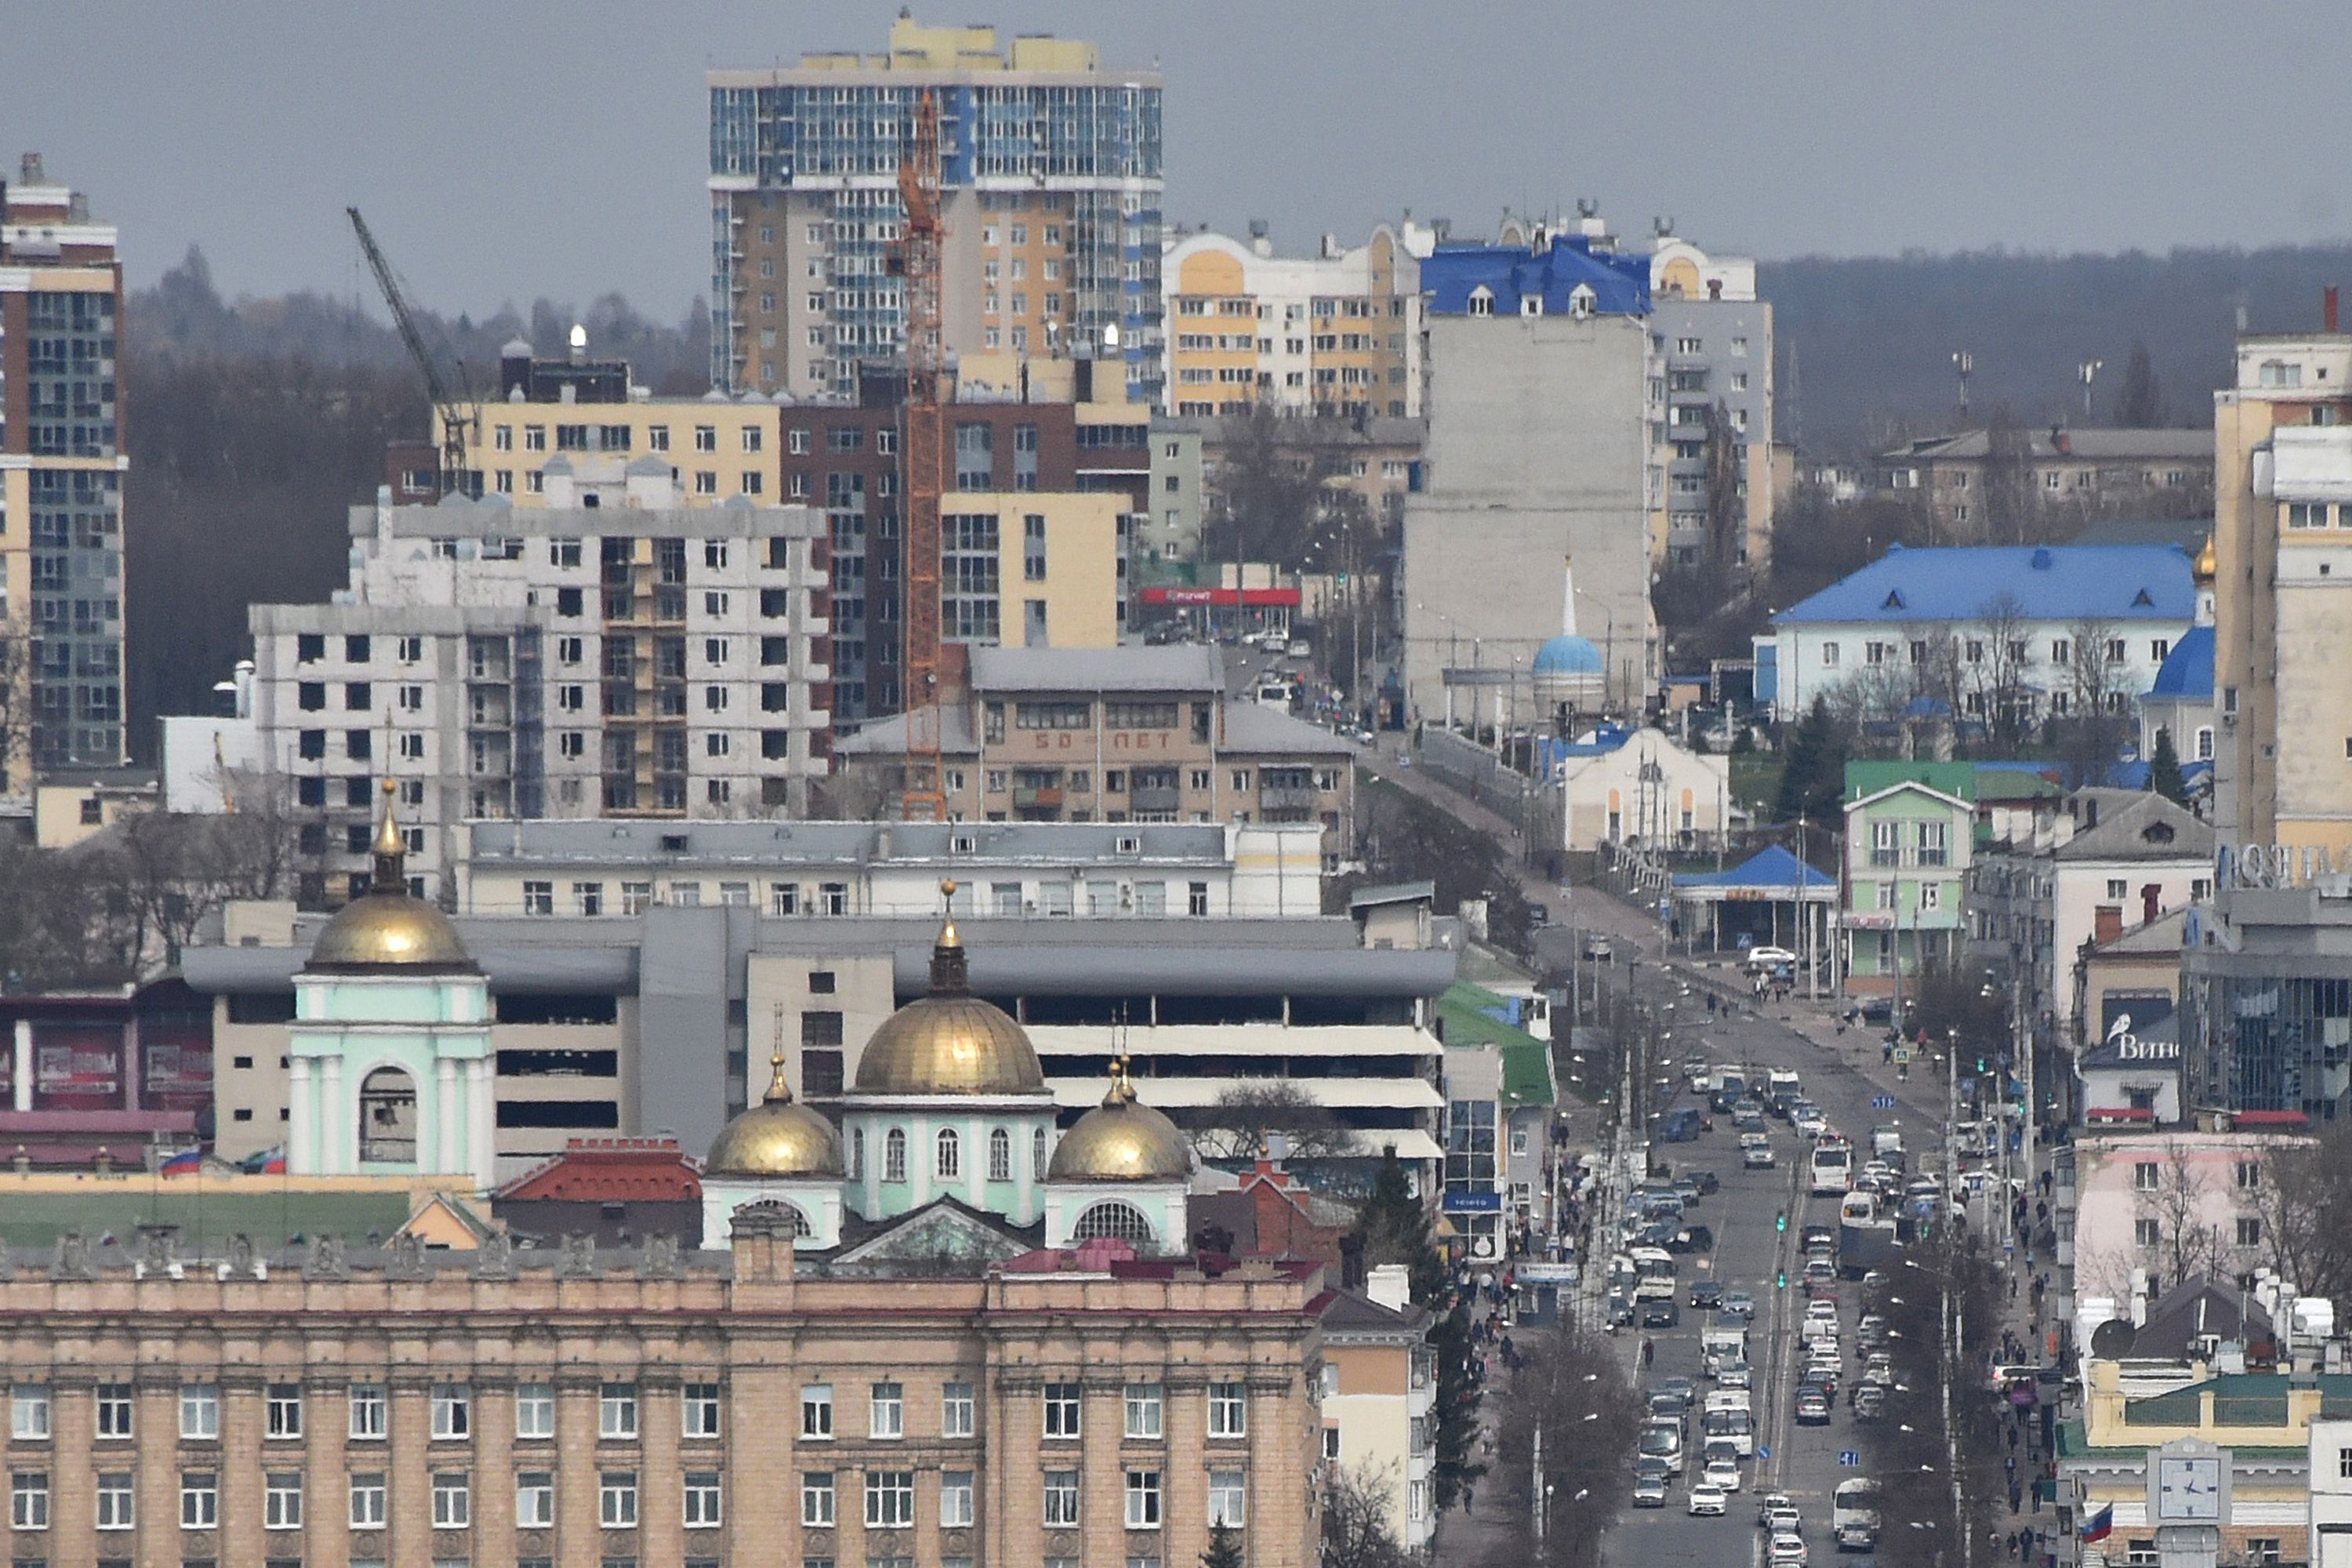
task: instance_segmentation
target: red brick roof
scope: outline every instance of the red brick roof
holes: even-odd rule
[[[667,1138],[572,1139],[564,1152],[513,1181],[496,1194],[499,1199],[604,1202],[648,1201],[698,1201],[701,1195],[698,1167],[684,1155],[677,1140]]]

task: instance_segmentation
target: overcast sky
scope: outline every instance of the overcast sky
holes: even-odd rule
[[[1594,196],[1621,231],[1666,215],[1700,245],[1769,258],[1994,247],[2067,250],[2340,240],[2352,205],[2332,128],[2352,73],[2352,28],[2332,5],[2212,0],[1685,0],[1675,6],[1412,0],[964,0],[929,17],[1098,38],[1108,62],[1163,68],[1169,217],[1233,229],[1261,216],[1291,249],[1406,210],[1474,229],[1507,206],[1558,208]],[[304,286],[373,298],[341,209],[358,204],[423,301],[447,311],[623,291],[645,312],[672,320],[708,285],[705,68],[784,60],[809,47],[879,48],[897,1],[345,0],[9,2],[0,26],[0,154],[36,149],[122,231],[133,283],[145,283],[199,243],[226,294],[268,294]]]

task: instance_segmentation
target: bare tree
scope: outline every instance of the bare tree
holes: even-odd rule
[[[1222,1090],[1211,1106],[1190,1114],[1191,1131],[1196,1149],[1203,1160],[1248,1161],[1261,1156],[1276,1135],[1286,1140],[1290,1164],[1342,1157],[1355,1151],[1352,1134],[1333,1111],[1315,1100],[1297,1083],[1281,1080],[1239,1085]]]
[[[2114,621],[2086,616],[2071,624],[2068,638],[2071,663],[2063,693],[2053,693],[2052,734],[2067,763],[2071,784],[2077,787],[2099,782],[2117,757],[2120,747],[2130,732],[2124,678],[2126,673]],[[2062,694],[2066,711],[2055,712]]]
[[[1986,542],[2018,544],[2038,536],[2041,530],[2041,508],[2032,472],[2032,437],[2006,406],[1995,408],[1986,428],[1988,449],[1982,470],[1981,497],[1982,528],[1974,531],[1973,539]]]
[[[2154,1184],[2135,1189],[2137,1245],[2150,1273],[2166,1289],[2176,1289],[2190,1279],[2210,1273],[2225,1259],[2210,1217],[2209,1187],[2203,1173],[2192,1166],[2180,1145],[2168,1142],[2159,1152]]]
[[[0,615],[0,796],[9,795],[30,782],[31,664],[28,631],[4,615]]]
[[[1967,678],[1967,707],[1971,717],[1980,717],[1991,740],[2002,750],[2013,748],[2023,737],[2031,711],[2031,694],[2025,689],[2023,672],[2030,650],[2027,642],[2029,626],[2021,601],[2004,589],[1979,607],[1979,622],[1963,629],[1963,664]]]
[[[2342,1300],[2352,1289],[2352,1129],[2337,1122],[2318,1138],[2273,1146],[2262,1160],[2246,1204],[2260,1220],[2267,1263],[2305,1294]]]
[[[1334,1466],[1323,1481],[1321,1568],[1410,1568],[1415,1560],[1398,1540],[1391,1521],[1402,1511],[1397,1503],[1398,1484],[1393,1468],[1362,1465],[1345,1468]]]

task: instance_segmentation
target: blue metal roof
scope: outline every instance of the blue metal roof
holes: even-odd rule
[[[2197,701],[2210,700],[2213,694],[2215,649],[2213,627],[2198,625],[2188,631],[2175,645],[2157,673],[2148,696]]]
[[[1774,844],[1761,850],[1738,866],[1722,871],[1676,874],[1673,879],[1675,886],[1762,889],[1834,888],[1837,879],[1802,862],[1785,848]]]
[[[1492,315],[1521,315],[1523,298],[1539,295],[1545,315],[1571,313],[1571,293],[1580,286],[1590,287],[1596,313],[1646,315],[1651,308],[1647,258],[1611,253],[1594,255],[1583,236],[1556,237],[1549,249],[1536,254],[1516,246],[1442,246],[1421,263],[1422,288],[1429,295],[1428,309],[1433,314],[1467,315],[1473,291],[1483,287],[1492,297]]]
[[[1551,674],[1605,673],[1605,663],[1601,650],[1588,639],[1572,634],[1563,634],[1547,640],[1539,648],[1533,662],[1533,673],[1538,676]]]
[[[2024,620],[2192,620],[2196,592],[2189,557],[2173,545],[1891,548],[1881,559],[1772,617],[1775,624],[1838,624],[1979,620],[2002,594],[2013,597]]]

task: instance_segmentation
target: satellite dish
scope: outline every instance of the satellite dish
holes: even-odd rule
[[[2098,1326],[2093,1332],[2090,1342],[2091,1354],[2097,1359],[2112,1361],[2120,1359],[2128,1353],[2136,1337],[2136,1329],[2127,1320],[2113,1319]]]

